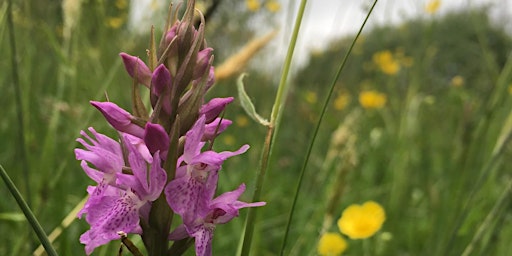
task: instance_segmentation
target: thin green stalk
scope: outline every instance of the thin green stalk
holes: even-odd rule
[[[499,198],[487,216],[474,235],[471,241],[463,251],[462,256],[469,256],[473,250],[477,242],[481,240],[485,230],[491,225],[491,221],[495,220],[499,210],[503,205],[509,197],[512,191],[512,179],[510,179],[507,185]]]
[[[278,127],[282,116],[282,108],[290,87],[287,83],[288,77],[299,32],[307,1],[308,0],[301,0],[296,20],[288,48],[278,89],[271,113],[270,124],[269,124],[261,157],[259,170],[257,172],[257,178],[254,193],[253,191],[252,203],[260,200],[261,191],[268,166],[268,161],[271,157],[274,143],[276,127]],[[241,250],[241,255],[249,255],[253,235],[256,216],[256,208],[249,208],[245,224],[242,247]]]
[[[283,241],[281,246],[280,255],[284,255],[284,251],[289,232],[290,227],[297,201],[300,190],[305,172],[312,150],[314,144],[321,124],[325,113],[333,93],[336,84],[343,70],[355,44],[357,40],[361,34],[378,0],[375,0],[367,14],[359,30],[344,58],[331,84],[330,89],[326,98],[323,106],[312,137],[307,150],[304,162],[301,169],[300,174],[291,208],[289,214],[285,232]]]
[[[26,149],[25,130],[22,100],[21,93],[21,87],[19,78],[17,56],[16,43],[14,31],[13,17],[12,12],[12,8],[13,0],[8,1],[7,19],[7,23],[10,42],[11,60],[11,65],[13,84],[15,94],[16,110],[17,114],[18,130],[18,143],[19,147],[20,159],[22,171],[24,178],[24,183],[27,201],[26,199],[27,205],[31,205],[30,176],[29,178],[30,168]]]
[[[13,196],[17,202],[23,212],[29,223],[35,232],[46,251],[49,256],[57,256],[57,253],[51,244],[45,232],[37,220],[27,203],[22,196],[12,181],[7,173],[4,169],[2,165],[0,165],[0,174],[10,192]]]

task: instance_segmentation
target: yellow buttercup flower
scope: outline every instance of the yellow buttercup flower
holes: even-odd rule
[[[440,8],[441,2],[440,0],[431,0],[430,3],[429,1],[425,7],[425,11],[429,14],[432,14],[436,12]]]
[[[389,50],[384,50],[386,51],[381,51],[374,54],[372,58],[373,62],[377,65],[382,72],[389,75],[393,75],[397,73],[400,69],[400,63],[394,58],[392,54]]]
[[[128,6],[128,1],[126,0],[116,0],[115,2],[115,6],[119,9],[126,9]]]
[[[246,5],[248,10],[255,12],[259,10],[261,6],[260,1],[258,0],[246,0]]]
[[[450,82],[450,85],[454,87],[462,87],[464,85],[465,81],[463,77],[459,75],[457,75],[453,77]]]
[[[364,91],[359,94],[359,101],[362,107],[369,109],[379,109],[385,106],[387,99],[386,95],[377,91],[371,90],[366,90],[368,91]]]
[[[305,100],[309,103],[311,104],[315,104],[317,101],[317,94],[315,92],[311,91],[307,91],[305,94]]]
[[[350,101],[350,97],[348,93],[340,93],[334,101],[334,109],[338,110],[342,110],[347,106]]]
[[[222,136],[222,142],[226,145],[230,146],[234,145],[236,141],[235,137],[229,134],[227,134]]]
[[[281,8],[281,7],[280,3],[274,0],[269,0],[265,5],[266,9],[271,12],[274,13],[278,12]]]
[[[107,26],[113,29],[117,29],[121,27],[125,22],[125,18],[123,17],[108,17],[106,20],[106,22]]]
[[[326,256],[331,256],[340,255],[346,250],[347,246],[345,239],[343,239],[341,235],[337,233],[326,233],[321,236],[321,237],[318,244],[317,251],[319,255]]]
[[[248,125],[249,121],[247,117],[242,115],[237,115],[235,121],[236,125],[240,127],[246,127]]]
[[[341,217],[337,222],[340,232],[346,235],[352,239],[364,239],[373,236],[376,232],[380,230],[386,218],[384,208],[374,201],[368,201],[361,205],[353,204],[346,208],[343,212]]]

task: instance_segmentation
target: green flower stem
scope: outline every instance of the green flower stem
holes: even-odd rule
[[[13,196],[17,202],[23,212],[29,223],[35,232],[46,251],[49,256],[57,256],[57,253],[51,244],[45,232],[39,223],[27,204],[13,182],[12,181],[9,176],[4,169],[2,165],[0,165],[0,174],[10,192]]]
[[[321,124],[325,113],[333,93],[336,82],[339,78],[343,69],[354,46],[370,16],[378,0],[375,0],[367,14],[358,32],[344,58],[331,84],[329,92],[323,106],[317,123],[312,137],[308,147],[303,165],[300,174],[291,208],[290,210],[286,228],[282,244],[281,246],[280,255],[284,255],[284,252],[288,236],[291,223],[296,205],[302,182],[312,149],[318,133]]]
[[[294,28],[288,48],[279,85],[274,104],[272,109],[270,122],[265,139],[264,145],[260,162],[260,167],[257,173],[257,178],[255,188],[251,202],[261,201],[260,200],[261,191],[268,166],[268,161],[272,153],[273,145],[275,137],[275,132],[279,126],[282,114],[283,105],[289,90],[289,85],[287,81],[300,28],[307,0],[301,0],[297,17],[295,21]],[[249,208],[247,218],[245,224],[241,255],[249,255],[253,235],[256,216],[256,208]]]

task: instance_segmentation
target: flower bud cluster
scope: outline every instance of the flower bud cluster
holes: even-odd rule
[[[211,148],[214,138],[226,130],[232,122],[219,116],[234,98],[215,98],[205,102],[205,94],[214,84],[213,49],[208,47],[204,39],[204,21],[196,29],[193,25],[194,1],[189,1],[183,19],[177,20],[165,31],[159,46],[149,50],[149,60],[148,65],[137,57],[124,53],[120,54],[127,72],[133,78],[132,97],[132,111],[130,112],[111,102],[90,101],[92,105],[100,111],[108,122],[120,134],[118,142],[90,128],[81,132],[82,137],[76,140],[85,148],[75,148],[75,154],[85,172],[97,184],[87,189],[89,197],[78,217],[84,216],[91,228],[80,237],[88,256],[96,247],[120,238],[119,233],[140,234],[148,251],[157,251],[154,240],[172,240],[195,239],[196,255],[211,255],[211,243],[216,225],[225,223],[237,216],[240,208],[262,206],[264,202],[248,203],[237,201],[245,189],[244,183],[234,190],[215,197],[220,168],[226,159],[246,152],[250,146],[244,145],[235,151],[214,152]],[[149,90],[151,110],[144,104],[138,92],[140,84]],[[170,231],[173,212],[182,217],[182,224]]]

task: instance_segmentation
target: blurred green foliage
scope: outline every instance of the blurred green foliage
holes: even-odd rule
[[[512,39],[500,26],[490,20],[487,9],[461,11],[436,18],[418,18],[397,26],[376,27],[363,35],[337,85],[335,95],[321,129],[301,193],[287,249],[289,255],[313,255],[331,193],[336,194],[333,212],[335,220],[346,205],[374,199],[385,207],[388,218],[381,233],[368,241],[349,241],[348,255],[459,255],[470,242],[479,226],[511,179],[508,170],[512,165],[509,146],[496,157],[492,154],[499,136],[508,132],[502,130],[511,106],[509,87],[512,77],[506,67],[512,47]],[[129,6],[120,9],[120,1],[84,0],[67,37],[60,1],[20,1],[14,5],[14,13],[28,158],[30,188],[25,188],[17,135],[16,107],[10,72],[0,72],[3,121],[0,125],[0,161],[23,193],[31,193],[33,211],[49,233],[85,195],[86,186],[91,184],[72,154],[80,130],[93,125],[97,131],[110,135],[116,134],[88,104],[89,100],[111,99],[129,110],[129,96],[125,90],[132,84],[123,69],[117,54],[122,51],[143,57],[148,44],[148,36],[132,33],[125,19]],[[269,204],[260,211],[254,255],[275,255],[279,249],[297,177],[309,139],[327,89],[342,58],[352,40],[350,36],[335,40],[325,49],[312,53],[309,62],[296,72],[265,185],[263,197]],[[259,31],[274,27],[273,13],[247,11],[244,1],[223,1],[216,12],[207,23],[207,38],[210,46],[215,47],[216,63],[220,63]],[[246,142],[252,146],[250,152],[225,162],[220,180],[220,191],[233,189],[243,181],[250,186],[258,165],[265,129],[248,119],[236,101],[227,109],[226,118],[234,120],[233,126],[216,141],[215,148],[231,150]],[[0,239],[0,255],[29,255],[38,242],[17,214],[18,208],[3,185],[0,190],[5,196],[0,202]],[[475,247],[476,255],[506,255],[511,249],[508,241],[512,235],[509,199],[499,210]],[[244,81],[246,89],[262,116],[269,116],[277,84],[276,74],[262,72],[262,67],[251,67]],[[219,226],[214,241],[214,253],[233,254],[242,230],[244,212],[242,217],[227,225]],[[61,255],[81,255],[84,251],[77,238],[88,228],[84,221],[77,220],[54,243]],[[387,94],[387,103],[382,109],[363,109],[358,102],[358,94],[367,88]],[[395,74],[384,74],[374,60],[375,54],[388,51],[401,67]],[[4,2],[0,4],[0,48],[10,57]],[[208,97],[236,95],[234,79],[218,82]],[[97,255],[112,255],[120,247],[114,243],[99,251]],[[0,69],[11,71],[10,61],[1,61]],[[346,97],[347,104],[335,105],[341,94]],[[348,171],[344,177],[338,174],[343,170]],[[457,230],[458,220],[463,220]]]

